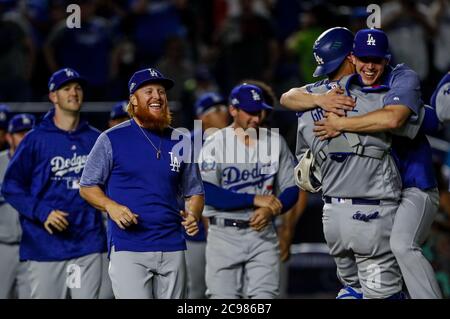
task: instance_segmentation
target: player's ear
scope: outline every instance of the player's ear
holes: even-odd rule
[[[130,101],[132,105],[133,106],[137,106],[137,100],[135,95],[133,94],[131,95],[130,96]]]
[[[235,106],[229,105],[229,112],[233,117],[237,115],[237,108],[233,107]]]
[[[54,104],[58,103],[57,102],[57,97],[56,92],[52,91],[53,92],[49,92],[49,100]]]
[[[350,54],[349,57],[350,57],[350,61],[352,64],[356,65],[356,57],[352,54]]]

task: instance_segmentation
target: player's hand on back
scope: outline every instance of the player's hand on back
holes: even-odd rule
[[[66,230],[69,225],[69,224],[66,218],[69,214],[65,212],[58,210],[53,210],[48,216],[45,222],[44,223],[44,227],[48,233],[53,234],[53,231],[56,230],[60,232]]]
[[[133,213],[128,207],[119,204],[115,202],[111,202],[104,206],[110,218],[117,224],[119,228],[124,229],[134,224],[138,224],[138,215]]]
[[[334,113],[341,116],[345,116],[345,111],[350,111],[354,108],[356,104],[354,99],[348,96],[344,95],[344,91],[338,87],[328,91],[327,93],[322,95],[318,95],[316,99],[319,106],[326,111]]]
[[[199,230],[198,225],[198,221],[194,215],[185,211],[181,210],[179,214],[183,217],[183,221],[182,224],[185,228],[186,232],[189,236],[193,236],[197,234]]]
[[[339,116],[333,113],[328,113],[327,111],[325,118],[319,121],[317,121],[313,124],[315,125],[313,130],[315,135],[321,140],[324,140],[338,136],[341,134],[341,129],[339,123]]]
[[[263,229],[271,222],[273,217],[273,213],[269,208],[263,207],[264,208],[259,208],[255,210],[249,221],[250,223],[250,227],[257,231],[261,231]]]
[[[272,212],[273,215],[278,215],[281,213],[282,205],[279,199],[273,195],[255,195],[254,198],[254,206],[261,208],[269,208]]]

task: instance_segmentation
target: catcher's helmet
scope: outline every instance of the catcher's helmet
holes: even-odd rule
[[[336,70],[344,60],[347,55],[352,51],[353,47],[354,35],[349,29],[342,27],[334,27],[323,32],[316,40],[313,47],[313,54],[318,65],[313,75],[315,77],[326,75]]]

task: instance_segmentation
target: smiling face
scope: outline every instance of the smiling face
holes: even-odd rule
[[[83,92],[82,88],[80,84],[76,82],[70,82],[65,84],[57,90],[49,93],[49,97],[52,102],[57,107],[62,111],[70,113],[77,113],[80,111],[81,105],[83,101]]]
[[[130,101],[133,107],[134,115],[139,124],[146,128],[160,130],[166,128],[171,122],[171,117],[168,106],[168,102],[165,88],[159,84],[151,83],[142,86],[130,96]]]
[[[369,85],[379,84],[381,77],[388,62],[386,59],[378,57],[360,57],[352,56],[352,61],[355,66],[356,72],[360,75],[364,85],[371,86]]]
[[[245,130],[249,129],[250,128],[256,129],[260,126],[263,115],[262,111],[251,113],[252,112],[247,112],[241,109],[231,106],[230,107],[230,113],[234,120],[233,126],[236,128],[241,128]]]

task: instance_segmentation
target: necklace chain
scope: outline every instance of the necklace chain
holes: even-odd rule
[[[140,125],[138,125],[142,133],[145,137],[151,144],[156,151],[157,152],[156,155],[157,159],[160,159],[161,155],[161,144],[162,140],[160,137],[159,146],[157,149],[156,146],[154,144],[144,131]]]

